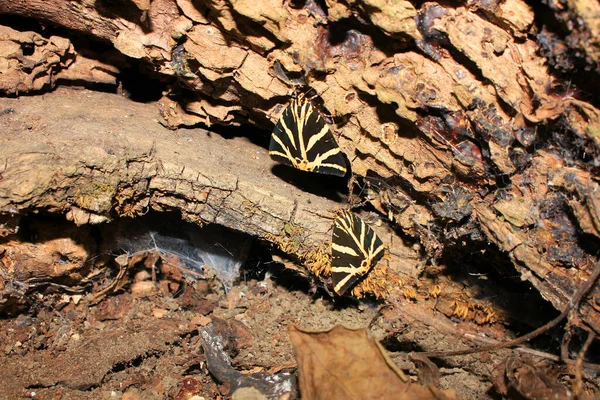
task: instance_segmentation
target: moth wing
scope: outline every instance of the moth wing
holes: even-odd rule
[[[306,170],[318,173],[344,177],[346,173],[346,161],[329,127],[320,114],[306,99],[293,101],[284,111],[275,127],[271,137],[269,152],[271,158],[283,164],[296,167],[301,161],[305,161]]]
[[[313,172],[338,176],[343,177],[346,173],[346,161],[343,154],[328,125],[318,111],[309,104],[311,111],[307,116],[302,132],[302,138],[306,151],[307,160],[314,164]]]
[[[269,153],[272,159],[286,165],[293,166],[296,158],[301,158],[298,142],[299,135],[297,122],[294,115],[298,107],[298,103],[294,101],[287,106],[277,123],[272,133],[269,148]]]
[[[362,220],[350,212],[346,211],[335,220],[332,239],[332,278],[334,290],[337,294],[342,295],[368,273],[373,266],[380,260],[384,253],[384,244],[372,229]],[[370,260],[366,265],[362,265],[364,261]]]

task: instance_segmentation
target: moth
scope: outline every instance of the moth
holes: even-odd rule
[[[376,234],[366,223],[349,211],[344,211],[336,219],[334,223],[332,242],[332,264],[331,268],[334,291],[341,296],[361,278],[367,274],[373,266],[375,266],[384,254],[385,248],[384,244]]]
[[[286,165],[292,166],[300,170],[332,175],[343,177],[347,174],[346,161],[328,125],[318,111],[303,96],[293,100],[284,111],[275,127],[270,139],[269,153],[272,159]]]

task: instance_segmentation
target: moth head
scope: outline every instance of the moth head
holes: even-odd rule
[[[369,269],[371,262],[370,258],[367,258],[361,261],[361,269]]]
[[[296,162],[294,163],[294,167],[301,170],[306,171],[312,171],[312,169],[309,165],[309,163],[307,160],[303,160],[296,158]]]

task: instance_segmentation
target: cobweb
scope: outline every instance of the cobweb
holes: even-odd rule
[[[175,255],[180,259],[183,268],[202,274],[209,268],[223,284],[227,291],[233,282],[239,275],[239,269],[246,259],[251,242],[251,236],[227,230],[223,228],[207,226],[199,229],[189,229],[174,233],[154,231],[148,231],[142,234],[116,238],[117,247],[129,254],[133,254],[153,250],[164,256],[169,255]]]

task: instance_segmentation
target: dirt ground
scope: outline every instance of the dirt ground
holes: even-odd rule
[[[196,394],[207,399],[228,398],[228,387],[212,379],[202,347],[199,331],[212,322],[231,345],[227,349],[236,370],[253,372],[295,369],[296,363],[288,333],[290,325],[313,331],[327,330],[339,324],[352,328],[370,327],[370,335],[383,340],[389,333],[387,323],[378,322],[378,303],[343,301],[335,302],[322,292],[311,294],[306,279],[279,268],[267,269],[263,279],[243,280],[225,292],[222,282],[215,278],[183,280],[164,278],[164,273],[158,272],[157,282],[151,279],[152,271],[135,265],[120,290],[104,297],[96,305],[92,295],[84,293],[70,294],[58,285],[49,285],[32,294],[27,310],[0,321],[1,361],[5,378],[0,386],[0,398],[81,399],[141,398],[146,399],[183,398],[184,387],[192,386]],[[490,385],[461,370],[451,369],[442,386],[451,386],[467,397],[479,397]],[[175,294],[166,282],[176,283]],[[109,271],[107,282],[115,277]]]
[[[14,281],[5,287],[4,317],[0,322],[1,361],[5,378],[0,385],[0,398],[79,399],[149,399],[230,398],[230,385],[217,379],[218,372],[210,370],[206,349],[202,345],[202,331],[211,328],[211,334],[223,338],[225,352],[232,361],[218,360],[230,372],[277,374],[281,371],[296,372],[297,365],[288,330],[290,326],[312,331],[328,330],[337,325],[353,328],[368,327],[369,335],[383,343],[392,359],[415,383],[422,380],[423,367],[408,358],[406,352],[427,348],[448,350],[464,348],[464,344],[450,332],[462,329],[474,333],[477,329],[500,340],[506,333],[499,325],[482,327],[454,318],[445,332],[422,322],[435,317],[429,309],[434,300],[393,304],[366,300],[334,299],[304,276],[271,259],[268,249],[256,242],[252,245],[241,268],[240,279],[231,284],[216,277],[213,268],[191,268],[180,262],[181,251],[162,244],[144,247],[144,231],[160,232],[155,221],[186,231],[200,229],[168,215],[155,214],[135,221],[119,221],[99,227],[74,227],[70,222],[44,217],[23,219],[21,241],[3,242],[4,253],[16,254],[17,247],[43,242],[51,244],[44,251],[69,255],[63,261],[64,266],[76,258],[77,250],[67,251],[67,241],[78,247],[91,235],[100,249],[87,276],[94,278],[68,286],[68,279],[26,284]],[[440,389],[452,389],[463,398],[497,398],[491,378],[509,352],[505,350],[496,353],[464,356],[440,362],[438,381]],[[132,241],[142,238],[137,251],[115,238],[122,233]],[[42,254],[31,254],[32,261],[43,263]],[[55,239],[49,241],[48,232],[55,230]],[[16,292],[22,293],[21,301],[16,300]],[[11,289],[14,297],[5,296]]]
[[[1,321],[2,362],[5,378],[0,388],[0,398],[16,398],[20,397],[78,399],[118,398],[125,394],[133,396],[128,398],[158,399],[176,397],[186,380],[197,380],[198,394],[208,399],[219,398],[228,392],[214,382],[207,368],[198,330],[211,322],[218,321],[235,344],[231,350],[236,356],[232,358],[237,369],[253,371],[296,367],[286,328],[291,324],[310,329],[325,329],[340,323],[352,327],[366,326],[375,314],[374,308],[366,306],[338,309],[329,301],[312,297],[304,292],[287,288],[268,278],[262,281],[251,280],[240,284],[225,294],[218,280],[198,280],[181,295],[175,298],[169,293],[162,293],[156,285],[139,293],[124,290],[92,306],[84,299],[77,301],[77,296],[62,294],[36,296],[34,311]]]

